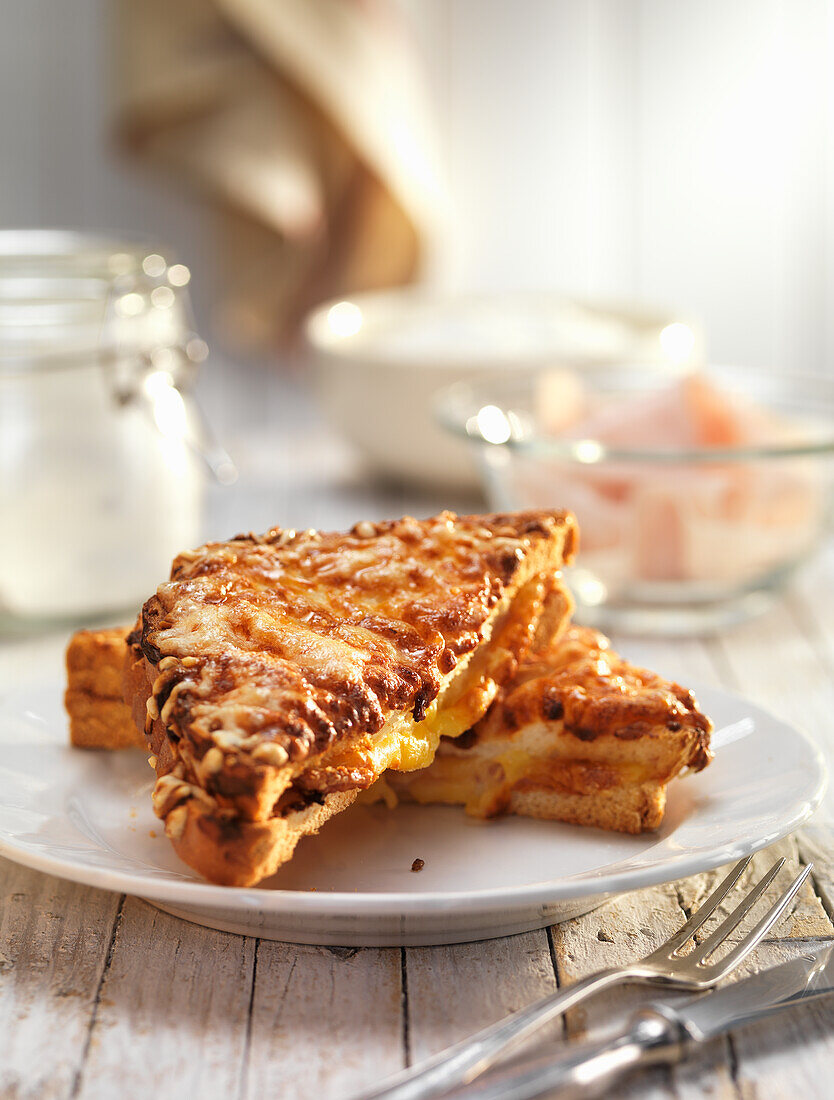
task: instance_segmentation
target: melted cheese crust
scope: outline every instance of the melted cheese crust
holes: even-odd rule
[[[546,623],[549,631],[562,630],[573,608],[573,599],[557,577],[546,578],[537,576],[525,584],[512,600],[505,598],[499,613],[485,628],[485,643],[473,655],[467,655],[420,722],[415,722],[412,715],[398,712],[391,715],[377,736],[337,743],[306,769],[298,779],[305,789],[331,790],[369,787],[385,770],[409,772],[426,768],[431,762],[442,738],[455,738],[473,726],[486,712],[504,683],[518,667],[519,658]]]
[[[699,711],[692,693],[650,672],[633,667],[615,654],[602,634],[580,627],[570,627],[544,652],[526,660],[485,718],[458,742],[444,742],[431,767],[414,776],[385,778],[394,791],[420,802],[462,803],[473,816],[489,817],[507,810],[513,792],[539,790],[591,797],[600,792],[650,783],[665,785],[685,767],[700,771],[709,761],[710,721]]]
[[[422,522],[407,518],[393,523],[356,525],[349,534],[298,533],[277,530],[209,545],[176,558],[170,579],[144,607],[139,631],[131,637],[135,654],[143,656],[150,686],[148,714],[157,741],[167,740],[162,767],[183,763],[186,779],[252,819],[267,815],[287,788],[313,793],[367,786],[386,768],[420,768],[431,759],[441,736],[461,732],[483,713],[511,669],[505,653],[515,660],[531,642],[554,573],[572,553],[576,533],[572,517],[556,511],[459,518],[449,512]],[[500,624],[491,666],[480,664],[495,625]],[[456,680],[462,685],[453,696],[447,693]]]

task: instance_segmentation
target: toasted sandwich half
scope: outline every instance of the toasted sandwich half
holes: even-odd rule
[[[248,535],[179,555],[169,579],[146,604],[128,643],[124,696],[150,748],[157,776],[152,803],[180,857],[212,882],[252,886],[290,858],[298,840],[348,805],[388,769],[405,772],[430,765],[441,737],[451,740],[477,723],[532,644],[540,647],[563,627],[572,606],[558,572],[574,553],[576,526],[569,513],[539,511],[516,514],[460,517],[447,512],[431,519],[359,524],[345,535],[273,529],[262,536]]]
[[[126,640],[130,627],[78,630],[71,638],[66,651],[66,669],[67,683],[64,701],[69,720],[70,741],[74,747],[102,749],[145,748],[145,739],[142,731],[136,728],[130,710],[124,701],[123,676],[126,654]]]
[[[696,771],[709,764],[711,723],[700,711],[691,692],[650,672],[631,666],[612,651],[603,634],[572,625],[541,651],[527,657],[482,720],[454,741],[443,738],[432,765],[421,772],[388,775],[384,780],[400,798],[421,802],[463,804],[471,815],[484,818],[510,813],[634,833],[658,828],[664,815],[667,784],[685,768]]]

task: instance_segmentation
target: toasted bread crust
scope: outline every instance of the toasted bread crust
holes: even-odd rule
[[[527,790],[517,789],[512,792],[506,812],[519,815],[636,835],[657,829],[663,821],[666,803],[666,783],[643,783],[597,792],[592,798],[582,794],[569,793],[543,788]]]
[[[214,881],[253,884],[288,859],[298,839],[351,801],[392,762],[375,750],[377,735],[384,736],[394,718],[416,729],[439,699],[454,702],[452,685],[496,631],[498,661],[483,674],[493,692],[474,686],[468,705],[483,715],[498,683],[509,677],[534,638],[541,613],[556,584],[554,573],[574,555],[576,523],[565,513],[537,512],[460,518],[448,513],[420,523],[409,518],[390,523],[357,525],[348,535],[272,531],[207,546],[175,559],[171,579],[146,604],[130,640],[124,675],[125,697],[155,756],[158,776],[153,805],[181,858]],[[523,614],[508,618],[514,600],[523,605]]]
[[[685,766],[700,771],[711,759],[709,744],[712,723],[700,711],[692,692],[649,671],[629,664],[611,649],[607,638],[594,630],[573,625],[543,653],[529,657],[490,712],[477,728],[478,740],[485,744],[495,737],[505,739],[540,723],[566,743],[566,753],[598,764],[627,764],[646,757],[655,776],[667,781]]]
[[[127,629],[80,630],[71,639],[66,652],[67,687],[65,695],[65,705],[69,718],[70,740],[75,747],[113,749],[144,747],[144,738],[133,722],[130,711],[123,702],[122,672],[125,654]]]
[[[530,657],[504,692],[498,704],[479,726],[478,737],[485,741],[496,733],[502,737],[539,722],[550,724],[551,733],[560,728],[562,736],[582,743],[582,749],[574,745],[577,754],[593,762],[629,763],[646,756],[655,778],[667,781],[684,767],[701,771],[712,758],[709,746],[712,722],[700,711],[693,692],[652,672],[629,664],[611,649],[607,638],[595,630],[571,625],[543,654]],[[635,743],[637,752],[627,749],[630,742]]]
[[[483,720],[457,741],[442,744],[434,763],[421,774],[386,779],[399,795],[423,802],[439,801],[464,802],[469,813],[482,817],[515,813],[632,833],[657,828],[663,819],[667,784],[685,768],[698,771],[709,763],[711,723],[700,711],[691,692],[648,671],[631,666],[610,649],[607,639],[598,632],[570,626],[543,652],[527,657]]]
[[[103,697],[120,698],[122,693],[121,678],[121,666],[124,650],[126,631],[121,628],[85,630],[77,631],[72,637],[66,651],[66,668],[69,687],[73,690]]]
[[[89,693],[67,690],[65,694],[65,706],[69,717],[70,739],[74,747],[117,750],[128,748],[144,748],[144,740],[138,732],[131,718],[130,712],[122,700],[93,695]]]
[[[444,676],[479,644],[491,612],[524,564],[528,578],[541,568],[570,559],[575,538],[573,518],[560,513],[535,512],[512,516],[454,517],[450,512],[421,523],[409,518],[390,523],[358,525],[348,534],[273,530],[207,546],[174,560],[171,579],[144,605],[137,645],[154,670],[166,656],[176,659],[155,694],[161,708],[175,693],[182,697],[169,708],[168,723],[185,735],[200,725],[200,700],[192,690],[200,674],[181,665],[190,657],[207,670],[210,690],[207,705],[216,721],[218,706],[246,691],[239,712],[224,714],[224,730],[269,736],[296,762],[323,751],[336,739],[359,728],[375,733],[391,711],[412,710],[418,722],[438,693]],[[255,684],[269,694],[270,711],[266,722],[252,690]]]
[[[326,794],[321,804],[314,804],[285,817],[277,817],[261,822],[249,822],[240,818],[220,815],[205,808],[195,798],[189,798],[167,815],[165,825],[166,833],[180,858],[208,880],[217,884],[242,887],[253,886],[273,874],[292,857],[295,847],[303,837],[315,834],[330,817],[344,810],[357,798],[358,790]]]

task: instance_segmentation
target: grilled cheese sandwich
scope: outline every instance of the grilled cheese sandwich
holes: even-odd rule
[[[552,641],[547,650],[527,657],[486,716],[461,738],[443,742],[430,768],[409,776],[388,775],[384,781],[397,796],[420,802],[463,804],[469,814],[480,818],[515,813],[634,833],[657,828],[663,818],[668,783],[684,769],[701,770],[709,761],[711,724],[698,708],[693,693],[650,672],[631,666],[611,650],[607,638],[593,630],[572,626]]]
[[[542,628],[560,628],[571,607],[558,571],[572,556],[576,529],[572,517],[556,511],[459,518],[448,512],[430,520],[358,525],[347,534],[275,531],[210,545],[176,558],[170,578],[146,604],[129,642],[125,695],[151,749],[158,776],[152,800],[180,857],[212,881],[248,886],[271,874],[290,857],[298,839],[348,804],[389,768],[403,772],[428,766],[440,741],[460,734],[481,717]]]

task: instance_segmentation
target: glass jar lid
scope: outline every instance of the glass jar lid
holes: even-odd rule
[[[195,362],[204,357],[204,348],[195,343],[188,295],[184,290],[191,278],[188,268],[177,262],[170,252],[148,244],[74,232],[45,230],[0,230],[0,373],[52,369],[118,353],[148,351],[160,347],[192,344]]]

